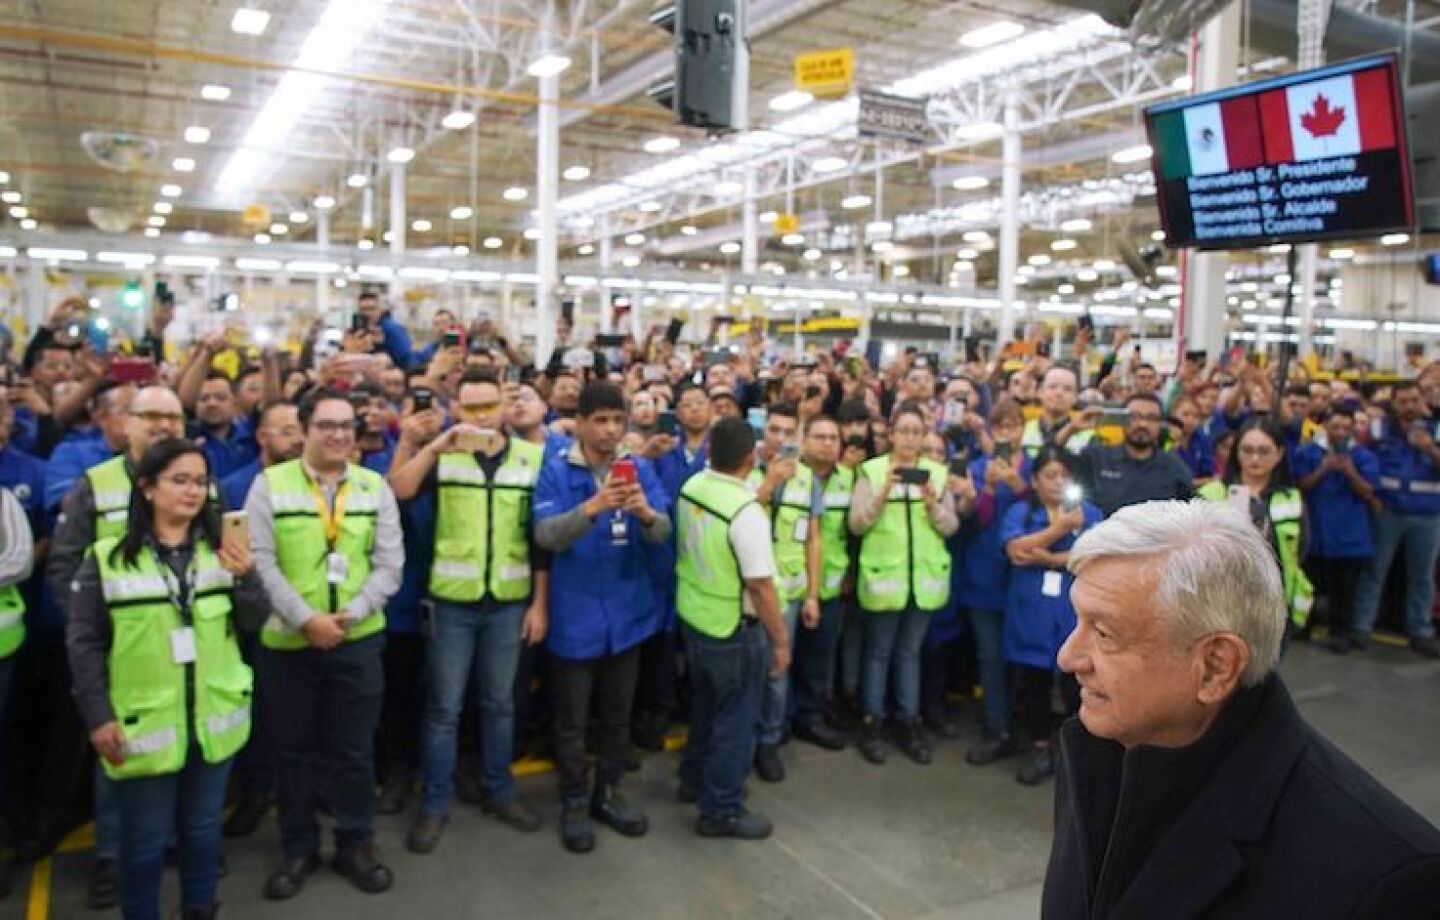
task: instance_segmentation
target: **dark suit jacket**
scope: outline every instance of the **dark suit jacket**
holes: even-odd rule
[[[1044,889],[1042,917],[1047,920],[1185,920],[1189,918],[1254,918],[1258,920],[1326,920],[1330,918],[1371,918],[1393,920],[1440,917],[1440,833],[1303,721],[1277,675],[1266,681],[1254,715],[1213,762],[1110,905],[1101,915],[1093,912],[1095,863],[1106,855],[1089,853],[1097,836],[1083,819],[1088,786],[1075,780],[1095,758],[1115,757],[1074,718],[1062,730],[1053,846]],[[1114,811],[1127,821],[1124,799]]]

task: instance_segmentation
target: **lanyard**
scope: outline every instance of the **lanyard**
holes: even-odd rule
[[[325,532],[328,550],[333,551],[338,541],[344,518],[347,492],[349,483],[347,478],[339,487],[336,493],[333,508],[327,503],[324,491],[317,481],[310,480],[313,495],[317,508],[317,512]]]
[[[186,625],[192,621],[192,608],[195,592],[198,549],[192,547],[191,556],[185,571],[178,580],[171,565],[165,559],[153,541],[150,546],[151,553],[171,601]]]

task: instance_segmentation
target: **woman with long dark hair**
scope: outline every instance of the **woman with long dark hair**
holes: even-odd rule
[[[1284,430],[1272,420],[1256,418],[1245,423],[1236,434],[1222,479],[1208,483],[1197,491],[1200,498],[1217,502],[1228,502],[1247,515],[1269,542],[1281,569],[1291,626],[1297,631],[1306,629],[1313,600],[1313,586],[1302,567],[1307,539],[1307,526],[1302,494],[1292,479]]]
[[[211,475],[204,453],[190,441],[171,439],[155,443],[137,463],[128,527],[123,535],[99,541],[76,576],[70,601],[67,640],[76,698],[105,771],[114,781],[121,814],[121,906],[125,920],[158,920],[165,849],[174,836],[177,843],[183,920],[216,917],[221,809],[231,762],[249,738],[252,677],[239,652],[237,630],[259,628],[267,604],[247,546],[234,541],[221,545],[217,516],[208,499]]]

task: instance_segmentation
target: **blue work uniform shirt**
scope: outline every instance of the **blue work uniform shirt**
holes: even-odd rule
[[[1001,536],[1001,529],[1006,513],[1019,497],[1005,483],[996,483],[994,498],[994,515],[988,526],[981,527],[977,516],[968,517],[961,529],[965,539],[958,566],[952,566],[952,584],[960,605],[967,610],[1002,611],[1005,607],[1010,567]],[[991,458],[982,457],[970,462],[970,474],[978,494],[983,496],[986,472]],[[1019,464],[1018,471],[1022,481],[1028,484],[1031,473],[1030,462],[1023,451],[1018,451]],[[953,574],[958,568],[959,576],[955,579]]]
[[[1406,435],[1392,419],[1385,420],[1382,438],[1370,445],[1379,462],[1379,487],[1376,493],[1386,508],[1397,513],[1427,516],[1440,515],[1440,471],[1425,454],[1410,444]]]
[[[1002,642],[1002,655],[1007,662],[1042,669],[1054,669],[1059,650],[1076,625],[1076,617],[1069,595],[1074,578],[1068,571],[1012,564],[1006,600]],[[1026,501],[1012,505],[1000,526],[1002,545],[1007,545],[1013,540],[1042,531],[1050,525],[1045,507]],[[1105,518],[1099,507],[1085,501],[1082,533],[1100,523]],[[1048,548],[1052,553],[1068,553],[1077,536],[1068,532]],[[1059,580],[1059,591],[1053,597],[1043,590],[1047,574],[1054,571]]]
[[[1323,476],[1316,485],[1303,496],[1309,524],[1309,555],[1321,559],[1347,559],[1368,558],[1374,551],[1370,509],[1355,492],[1343,472],[1333,471]],[[1325,445],[1313,441],[1298,449],[1293,462],[1293,478],[1298,481],[1309,476],[1319,468],[1328,452]],[[1380,477],[1379,461],[1371,451],[1361,446],[1352,446],[1348,452],[1360,476],[1373,487],[1378,485]]]

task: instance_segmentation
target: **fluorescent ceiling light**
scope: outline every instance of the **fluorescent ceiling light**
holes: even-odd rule
[[[0,185],[8,184],[11,178],[9,173],[0,169]]]
[[[144,235],[148,238],[157,238],[161,235],[161,231],[156,228],[146,228],[144,231]],[[23,221],[21,227],[24,229],[34,229],[32,228],[26,228]]]
[[[882,253],[890,251],[894,249],[894,243],[888,240],[876,241],[871,245],[871,249],[877,253]]]
[[[292,211],[288,216],[289,222],[295,224],[306,224],[309,220],[309,216],[306,212],[300,211]]]
[[[227,101],[231,96],[231,90],[228,86],[217,84],[206,84],[201,87],[200,94],[203,99],[210,101]]]
[[[462,130],[468,128],[476,122],[476,116],[474,112],[461,109],[456,109],[447,114],[442,120],[441,124],[445,128],[451,130]]]
[[[423,219],[415,219],[411,224],[411,229],[418,233],[426,233],[431,231],[433,225],[431,221]]]
[[[505,201],[517,202],[526,200],[529,195],[528,189],[523,187],[512,187],[507,189],[501,194]]]
[[[356,248],[362,251],[368,251],[373,249],[375,244],[373,240],[366,238],[362,238],[357,241]]]
[[[1355,254],[1354,250],[1350,248],[1338,248],[1329,250],[1328,257],[1334,260],[1347,260],[1353,258]]]
[[[289,227],[285,223],[275,222],[269,227],[269,233],[276,236],[286,235],[289,231]]]
[[[147,219],[147,223],[150,227],[161,228],[165,226],[167,222],[166,217],[159,215],[152,215]]]
[[[963,176],[955,179],[952,183],[952,188],[961,191],[972,191],[982,189],[988,187],[990,183],[990,179],[983,176]]]
[[[983,140],[1001,136],[1004,132],[1004,126],[996,122],[978,122],[956,128],[953,133],[955,137],[961,140],[972,141]]]
[[[389,0],[330,0],[306,38],[291,65],[294,69],[286,71],[244,135],[239,146],[220,173],[215,184],[216,190],[228,197],[243,196],[270,166],[275,156],[284,151],[287,136],[304,113],[321,100],[334,81],[322,73],[334,70],[349,57],[387,8]]]
[[[586,256],[592,255],[595,251],[594,245],[586,243],[580,246],[577,251],[579,255]]]
[[[170,215],[173,211],[173,204],[165,201],[156,201],[153,206],[153,211],[158,214],[165,215]]]
[[[243,271],[279,271],[283,265],[279,260],[247,257],[242,257],[235,260],[236,267]]]
[[[1182,75],[1172,80],[1170,85],[1172,89],[1183,92],[1189,92],[1193,87],[1193,78],[1188,75]]]
[[[647,152],[653,154],[662,154],[667,153],[676,149],[680,146],[680,141],[674,137],[664,136],[651,139],[644,144],[643,149]]]
[[[272,241],[272,237],[266,233],[256,233],[253,238],[254,243],[258,245],[269,245]]]
[[[1052,251],[1060,252],[1073,250],[1078,247],[1078,242],[1073,239],[1064,238],[1051,241],[1050,247]]]
[[[363,277],[390,278],[394,276],[394,271],[390,266],[376,265],[360,265],[357,270],[358,274]]]
[[[771,99],[768,105],[771,109],[778,112],[787,113],[800,109],[814,101],[814,97],[811,93],[797,90],[793,90],[781,94]]]
[[[640,256],[631,255],[625,257],[622,261],[622,265],[627,268],[633,268],[638,266],[641,262]]]
[[[394,164],[401,165],[411,162],[415,156],[415,152],[413,148],[402,146],[398,146],[390,149],[387,153],[387,161]]]
[[[484,271],[462,270],[451,273],[451,279],[457,281],[488,282],[499,281],[503,277],[501,273],[492,271]]]
[[[1075,288],[1073,284],[1065,283],[1057,286],[1057,292],[1062,295],[1071,295],[1075,293]]]
[[[1145,143],[1121,149],[1111,155],[1111,160],[1118,164],[1130,164],[1139,162],[1149,159],[1153,152],[1151,147]]]
[[[355,189],[364,188],[368,183],[368,177],[362,173],[354,173],[347,177],[346,183],[348,187]]]
[[[908,266],[903,264],[893,266],[892,275],[895,277],[906,277],[910,275],[910,270]]]
[[[723,180],[717,183],[711,188],[715,196],[724,197],[738,194],[742,192],[744,187],[742,183],[736,180],[731,179],[729,180]]]
[[[172,167],[175,171],[184,173],[193,172],[196,167],[196,163],[193,158],[185,157],[178,157],[172,160]]]
[[[588,167],[582,166],[571,166],[564,170],[562,176],[566,181],[577,182],[584,181],[590,177],[591,171]]]
[[[298,260],[287,263],[285,267],[287,271],[299,273],[328,274],[338,272],[342,266],[332,262]]]
[[[651,200],[640,203],[638,206],[638,210],[644,213],[657,213],[663,209],[663,205],[658,201]]]
[[[211,129],[201,126],[189,126],[185,130],[183,135],[185,142],[196,145],[202,145],[208,143],[211,137]]]
[[[738,242],[732,241],[728,241],[720,245],[719,250],[722,254],[732,255],[741,252],[741,246]]]
[[[32,247],[27,250],[27,255],[34,259],[57,261],[85,261],[88,257],[88,253],[82,250],[55,248],[46,248]]]
[[[849,160],[843,157],[835,156],[829,156],[817,159],[812,165],[812,170],[817,173],[824,174],[841,171],[847,168],[849,164]]]
[[[791,233],[783,236],[781,242],[785,245],[795,246],[802,245],[805,241],[805,236],[801,233]]]
[[[625,245],[636,246],[644,244],[645,240],[644,233],[632,233],[624,237]]]
[[[401,278],[434,282],[444,282],[449,278],[450,272],[444,269],[421,267],[403,267],[398,273]]]
[[[987,231],[981,230],[973,230],[964,232],[962,239],[967,242],[983,242],[990,239],[990,235]]]
[[[319,195],[313,201],[313,205],[317,210],[326,211],[334,208],[336,203],[334,197],[329,195]]]
[[[179,197],[184,193],[180,185],[174,184],[164,184],[160,190],[160,194],[164,197],[174,198]]]
[[[841,201],[842,208],[849,210],[861,209],[869,206],[873,203],[873,199],[869,195],[861,194],[849,195]]]
[[[113,252],[103,251],[96,254],[96,261],[103,263],[116,264],[137,267],[143,267],[154,263],[156,257],[152,254],[133,252]]]
[[[449,217],[453,220],[469,220],[473,215],[473,208],[461,205],[451,209]]]
[[[1409,242],[1410,238],[1409,234],[1403,233],[1395,233],[1382,236],[1380,240],[1381,244],[1385,246],[1396,246],[1403,245]]]
[[[680,229],[680,233],[685,236],[693,236],[698,234],[698,228],[692,225],[682,225]]]
[[[1115,261],[1108,259],[1097,259],[1093,264],[1093,268],[1098,272],[1113,270],[1116,266]]]
[[[527,73],[532,77],[543,78],[556,76],[565,71],[571,66],[571,58],[560,54],[546,54],[527,66]]]
[[[491,237],[487,237],[483,242],[484,248],[493,250],[501,248],[504,244],[502,238],[493,236]]]
[[[218,258],[209,256],[173,255],[166,255],[163,260],[164,266],[178,268],[195,268],[208,269],[217,267],[221,263]]]
[[[961,45],[974,49],[983,49],[1015,38],[1023,34],[1027,30],[1023,24],[1009,20],[1001,20],[983,27],[975,29],[962,35],[959,41]]]
[[[10,216],[18,220],[29,217],[29,211],[27,207],[21,206],[14,206],[9,209]]]
[[[232,17],[231,26],[232,30],[238,33],[258,36],[266,31],[271,17],[268,11],[249,8],[238,8]]]
[[[820,249],[814,248],[806,249],[801,257],[807,261],[817,261],[823,258],[823,253]]]
[[[1060,229],[1065,232],[1082,232],[1089,231],[1093,226],[1092,222],[1088,219],[1084,218],[1076,218],[1061,222]]]
[[[770,211],[761,212],[758,216],[759,223],[773,224],[778,218],[778,212],[772,210]]]
[[[1049,255],[1041,254],[1037,254],[1030,257],[1027,261],[1030,266],[1045,266],[1051,264],[1052,260]]]
[[[1151,239],[1158,242],[1163,242],[1166,238],[1166,234],[1164,230],[1157,230],[1152,232]],[[1287,245],[1285,251],[1288,251],[1288,245]]]
[[[880,235],[892,233],[894,229],[893,222],[886,220],[876,220],[868,223],[865,228],[866,235]]]
[[[956,252],[957,259],[968,261],[976,259],[978,256],[978,250],[971,248],[962,248]]]
[[[23,199],[22,193],[16,191],[7,191],[0,194],[0,200],[7,204],[19,204]]]

